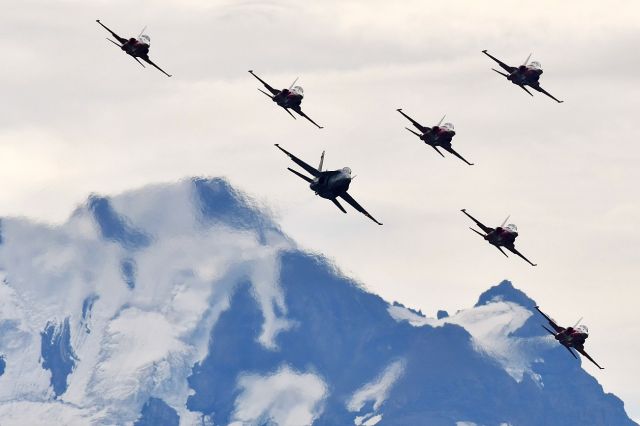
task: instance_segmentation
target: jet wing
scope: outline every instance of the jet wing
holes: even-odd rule
[[[458,153],[450,146],[443,146],[443,149],[457,157],[467,164],[469,165],[473,165],[475,163],[471,163],[469,162]]]
[[[372,216],[361,206],[357,203],[355,199],[350,196],[347,192],[346,192],[339,196],[342,198],[353,207],[358,211],[366,216],[379,225],[383,225]]]
[[[513,246],[503,246],[513,253],[520,257],[528,263],[533,266],[537,266],[537,264],[535,264],[530,261]]]
[[[305,118],[313,124],[320,129],[324,128],[323,127],[319,125],[303,112],[300,106],[295,106],[297,107],[291,107],[291,109],[301,116]]]
[[[320,175],[320,171],[311,166],[298,158],[281,147],[280,147],[279,143],[274,145],[292,159],[291,160],[297,164],[301,167],[306,171],[315,177],[319,176]]]
[[[403,112],[401,108],[397,109],[397,111],[411,122],[417,129],[423,133],[430,130],[432,129],[429,127],[423,126],[413,119]]]
[[[592,362],[595,365],[600,369],[604,369],[603,367],[599,366],[599,364],[589,355],[584,351],[583,347],[577,347],[573,349],[575,349],[582,355]]]
[[[538,306],[535,306],[535,308],[541,315],[545,317],[549,324],[555,331],[557,333],[561,332],[565,330],[566,329],[562,327],[557,325],[552,319],[543,312],[540,310]]]
[[[493,228],[488,227],[484,225],[469,214],[465,211],[467,210],[465,209],[460,210],[473,221],[474,221],[476,225],[482,229],[487,234],[494,230]]]
[[[534,88],[533,89],[546,95],[554,100],[559,103],[563,103],[564,101],[559,100],[552,95],[541,87],[538,83],[537,85],[531,85],[530,87]]]
[[[499,66],[509,73],[512,73],[517,68],[508,65],[498,59],[487,52],[487,50],[483,50],[482,53],[483,53],[499,64]]]
[[[280,93],[280,90],[275,89],[255,74],[254,75],[253,70],[249,70],[248,72],[261,82],[265,87],[270,92],[274,95],[276,95]]]
[[[117,40],[121,43],[121,45],[127,42],[127,39],[123,38],[119,36],[103,24],[101,22],[98,18],[96,21],[96,22],[109,32]]]
[[[148,56],[141,56],[142,61],[143,60],[157,69],[167,76],[170,77],[171,77],[171,75],[167,73],[162,69],[150,60]]]

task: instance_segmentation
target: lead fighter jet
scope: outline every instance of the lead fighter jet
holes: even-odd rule
[[[498,63],[500,67],[508,73],[506,74],[495,69],[492,70],[505,77],[514,84],[518,86],[533,97],[533,94],[524,86],[528,86],[535,90],[548,96],[557,102],[562,103],[563,101],[559,100],[541,87],[539,83],[539,79],[543,71],[539,62],[534,61],[528,64],[531,54],[529,56],[521,66],[515,67],[507,65],[487,52],[487,50],[483,50],[482,52]]]
[[[545,317],[553,329],[553,331],[544,326],[542,326],[545,330],[554,336],[571,354],[574,358],[578,358],[571,349],[574,349],[593,363],[600,369],[605,369],[598,365],[596,361],[584,351],[584,345],[585,341],[588,337],[588,328],[584,325],[579,325],[582,318],[572,327],[565,328],[557,325],[552,319],[541,311],[538,306],[535,306],[539,313]]]
[[[532,266],[538,266],[529,260],[517,250],[515,248],[514,243],[518,235],[517,228],[514,224],[505,225],[509,217],[497,228],[491,228],[484,225],[466,212],[466,209],[460,210],[467,216],[475,222],[477,226],[486,233],[484,234],[470,227],[470,229],[480,235],[491,244],[495,246],[501,253],[508,257],[501,247],[505,248],[523,259]]]
[[[341,198],[367,217],[379,225],[382,225],[351,197],[347,192],[350,184],[354,177],[351,176],[351,168],[345,167],[339,170],[327,171],[322,171],[324,156],[324,152],[322,153],[318,169],[311,166],[279,146],[279,144],[274,145],[283,152],[307,172],[314,177],[310,178],[290,168],[287,169],[309,183],[311,188],[315,193],[323,198],[331,200],[343,213],[347,213],[337,199]]]
[[[441,124],[445,117],[443,116],[439,123],[436,126],[432,127],[423,126],[414,120],[406,114],[400,108],[396,110],[410,121],[421,133],[417,133],[411,129],[404,127],[409,131],[419,137],[426,144],[430,146],[439,154],[444,157],[444,156],[436,147],[440,147],[450,153],[457,157],[469,165],[474,165],[465,159],[452,148],[451,142],[455,133],[453,124],[447,123],[441,126]]]
[[[120,48],[130,56],[143,67],[146,67],[139,60],[139,58],[157,69],[170,78],[171,76],[154,63],[150,59],[148,55],[150,46],[150,37],[144,33],[146,26],[137,38],[132,38],[126,39],[119,36],[103,24],[99,19],[95,20],[104,28],[118,41],[118,43],[108,38],[106,38]]]
[[[257,90],[269,97],[272,101],[277,103],[277,105],[281,107],[290,115],[295,119],[295,116],[288,110],[290,109],[305,118],[319,128],[322,129],[323,127],[319,125],[303,112],[301,108],[301,103],[304,96],[304,92],[301,86],[294,86],[297,80],[297,77],[288,89],[277,90],[271,86],[255,74],[250,69],[248,72],[261,82],[271,94],[267,93],[260,89]]]

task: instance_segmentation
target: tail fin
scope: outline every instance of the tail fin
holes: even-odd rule
[[[319,164],[318,171],[322,172],[323,167],[323,163],[325,154],[325,151],[323,151],[321,155],[320,163]]]
[[[439,127],[443,121],[446,116],[446,113],[441,119],[436,126]]]
[[[296,78],[290,86],[289,89],[290,90],[292,89],[294,85],[297,81],[299,78],[300,77],[296,77]]]
[[[508,215],[500,226],[500,227],[504,227],[509,219],[510,217],[510,215]]]

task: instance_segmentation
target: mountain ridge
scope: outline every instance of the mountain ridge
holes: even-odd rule
[[[247,424],[319,425],[494,424],[635,424],[626,416],[622,400],[603,392],[602,387],[544,333],[531,309],[536,303],[506,280],[482,293],[473,308],[431,318],[398,304],[390,304],[345,276],[325,257],[305,252],[289,239],[262,206],[220,178],[194,178],[171,184],[150,186],[109,198],[94,194],[60,226],[33,224],[23,219],[6,218],[1,220],[0,269],[5,284],[0,286],[0,353],[5,365],[0,380],[0,414],[8,425],[53,418],[68,424]],[[68,371],[62,387],[59,375]]]

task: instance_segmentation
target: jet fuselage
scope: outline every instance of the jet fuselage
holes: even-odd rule
[[[347,192],[352,179],[351,174],[351,170],[347,167],[343,168],[343,169],[331,171],[324,171],[311,182],[310,187],[316,194],[324,198],[333,199]]]
[[[513,83],[517,85],[537,85],[539,81],[540,76],[543,72],[542,69],[528,67],[526,66],[520,66],[513,71],[507,78],[509,80]]]
[[[126,53],[135,57],[143,57],[148,55],[150,45],[139,40],[134,38],[131,38],[121,46],[121,49],[126,52]]]
[[[555,335],[556,340],[557,340],[562,344],[566,346],[576,347],[577,346],[583,346],[588,335],[588,334],[582,331],[570,327],[560,332]]]
[[[440,146],[450,146],[456,131],[441,127],[436,126],[427,131],[419,138],[429,145]]]
[[[284,89],[281,91],[272,98],[274,102],[275,102],[280,106],[284,108],[291,108],[300,106],[303,98],[303,96],[287,89]]]
[[[518,234],[518,233],[509,230],[501,227],[498,227],[492,231],[487,234],[484,238],[490,243],[497,246],[506,246],[513,245]]]

